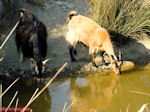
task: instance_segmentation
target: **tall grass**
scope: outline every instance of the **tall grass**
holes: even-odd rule
[[[88,0],[88,1],[90,8],[91,15],[94,20],[103,27],[107,28],[107,29],[123,35],[132,37],[141,38],[144,36],[142,35],[149,34],[150,32],[150,1],[148,0]]]

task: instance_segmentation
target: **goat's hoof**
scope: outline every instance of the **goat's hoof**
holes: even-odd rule
[[[97,68],[100,66],[94,63],[92,63],[92,67],[93,66]]]
[[[74,54],[77,55],[77,51],[75,50],[74,49]]]
[[[24,57],[22,52],[20,54],[20,58],[19,60],[22,64],[24,61]]]
[[[78,61],[75,59],[71,59],[72,62]]]
[[[44,81],[44,78],[37,78],[37,82],[40,83],[44,83],[45,79]]]
[[[19,61],[19,62],[23,63],[24,62],[24,58],[20,58]]]

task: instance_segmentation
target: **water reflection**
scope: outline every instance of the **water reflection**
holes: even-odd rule
[[[150,96],[141,95],[141,94],[132,93],[129,91],[137,91],[146,93],[150,93],[150,69],[148,69],[146,65],[146,67],[142,67],[140,66],[139,68],[135,67],[136,68],[131,71],[127,72],[123,72],[123,74],[119,75],[119,76],[112,73],[104,73],[106,72],[96,73],[86,74],[86,76],[81,74],[72,74],[72,76],[66,76],[65,78],[63,74],[62,77],[57,77],[57,79],[34,101],[31,106],[33,108],[33,112],[62,112],[65,102],[67,102],[67,107],[69,106],[68,105],[74,103],[71,107],[69,112],[121,112],[119,111],[125,112],[129,104],[129,112],[137,112],[140,107],[144,104],[146,103],[150,103]],[[19,106],[25,106],[36,89],[37,88],[42,88],[45,84],[47,81],[44,83],[40,83],[35,80],[32,78],[33,79],[29,79],[21,80],[14,85],[3,98],[3,106],[7,106],[16,91],[20,91],[18,93],[19,102]],[[4,89],[9,86],[9,81],[7,80],[2,80],[7,84],[3,84]],[[46,79],[44,80],[48,80],[50,79]],[[13,103],[14,107],[15,103]]]
[[[143,104],[150,103],[150,97],[145,95],[130,92],[132,91],[136,91],[146,93],[150,93],[150,69],[144,69],[146,68],[140,66],[129,72],[125,72],[122,74],[118,76],[114,74],[110,74],[103,76],[102,77],[101,73],[96,73],[88,74],[88,76],[80,78],[79,76],[71,79],[70,86],[70,98],[74,104],[73,105],[71,111],[72,112],[115,112],[126,111],[129,105],[129,112],[137,112]],[[150,108],[150,106],[147,107]]]
[[[76,77],[71,79],[70,88],[71,89],[70,96],[71,99],[74,103],[72,108],[72,112],[95,112],[105,110],[110,104],[114,95],[115,95],[117,91],[116,89],[117,83],[119,79],[119,76],[114,74],[110,74],[106,76],[103,76],[98,73],[96,74],[90,74],[82,80],[82,83],[80,82],[82,78],[78,78]],[[83,80],[85,84],[81,84],[83,83]]]

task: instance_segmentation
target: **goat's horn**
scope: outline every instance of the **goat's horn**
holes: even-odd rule
[[[119,61],[123,60],[122,59],[122,54],[120,48],[119,50]]]
[[[0,62],[1,61],[5,58],[0,58]]]
[[[47,59],[43,61],[42,62],[44,66],[50,59],[49,58]]]
[[[33,63],[36,63],[34,59],[32,58],[29,60]]]

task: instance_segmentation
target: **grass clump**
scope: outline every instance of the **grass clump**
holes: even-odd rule
[[[127,37],[139,38],[143,38],[143,34],[145,37],[145,33],[147,36],[150,35],[150,1],[148,0],[88,0],[89,5],[92,18],[100,25],[103,27],[107,28],[107,29],[123,35]]]

